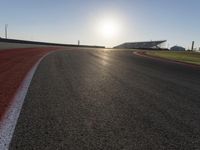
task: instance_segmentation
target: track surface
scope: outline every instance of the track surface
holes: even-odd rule
[[[50,51],[51,51],[56,48],[23,48],[25,49],[20,49],[6,50],[0,51],[0,121],[2,121],[2,119],[9,106],[12,102],[12,99],[17,90],[27,73],[36,62],[44,55]]]
[[[167,62],[162,62],[155,60],[134,55],[130,52],[95,50],[80,50],[72,51],[71,50],[54,53],[46,57],[41,63],[33,79],[23,106],[22,111],[9,149],[18,149],[22,150],[37,149],[53,150],[58,149],[78,150],[85,149],[114,149],[112,150],[123,149],[129,150],[136,149],[200,149],[200,70]]]

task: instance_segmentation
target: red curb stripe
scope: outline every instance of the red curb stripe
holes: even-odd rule
[[[17,122],[19,116],[23,105],[24,101],[26,95],[32,79],[35,72],[39,64],[43,58],[51,52],[49,52],[41,57],[34,65],[29,71],[26,76],[22,82],[15,95],[13,98],[12,102],[5,113],[3,120],[1,120],[0,125],[0,149],[3,150],[8,150]]]
[[[27,48],[23,49],[19,49],[9,50],[0,51],[0,123],[7,109],[12,102],[12,100],[16,92],[27,73],[38,60],[43,56],[49,52],[55,49],[56,48]]]

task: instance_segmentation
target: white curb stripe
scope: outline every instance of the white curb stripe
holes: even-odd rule
[[[38,66],[42,59],[51,53],[53,52],[49,52],[38,60],[37,62],[31,69],[27,74],[25,78],[18,89],[13,99],[12,103],[9,107],[2,120],[2,122],[0,122],[0,150],[7,150],[9,149],[9,145],[10,143],[18,120],[22,106],[26,95],[30,84],[34,74]]]

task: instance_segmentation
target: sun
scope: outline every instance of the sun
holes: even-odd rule
[[[118,35],[120,29],[119,27],[119,23],[115,20],[111,18],[107,19],[105,19],[100,22],[99,25],[98,30],[101,35],[105,38],[113,38]]]

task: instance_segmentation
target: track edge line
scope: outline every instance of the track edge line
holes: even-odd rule
[[[14,102],[9,106],[9,107],[2,120],[2,122],[0,122],[0,150],[8,150],[9,148],[10,143],[12,139],[12,137],[14,133],[15,128],[17,124],[18,119],[21,111],[22,105],[23,107],[24,100],[28,91],[28,89],[32,80],[33,77],[40,63],[44,58],[52,53],[56,52],[55,51],[51,51],[40,58],[28,72],[21,84],[16,93],[12,101]]]

